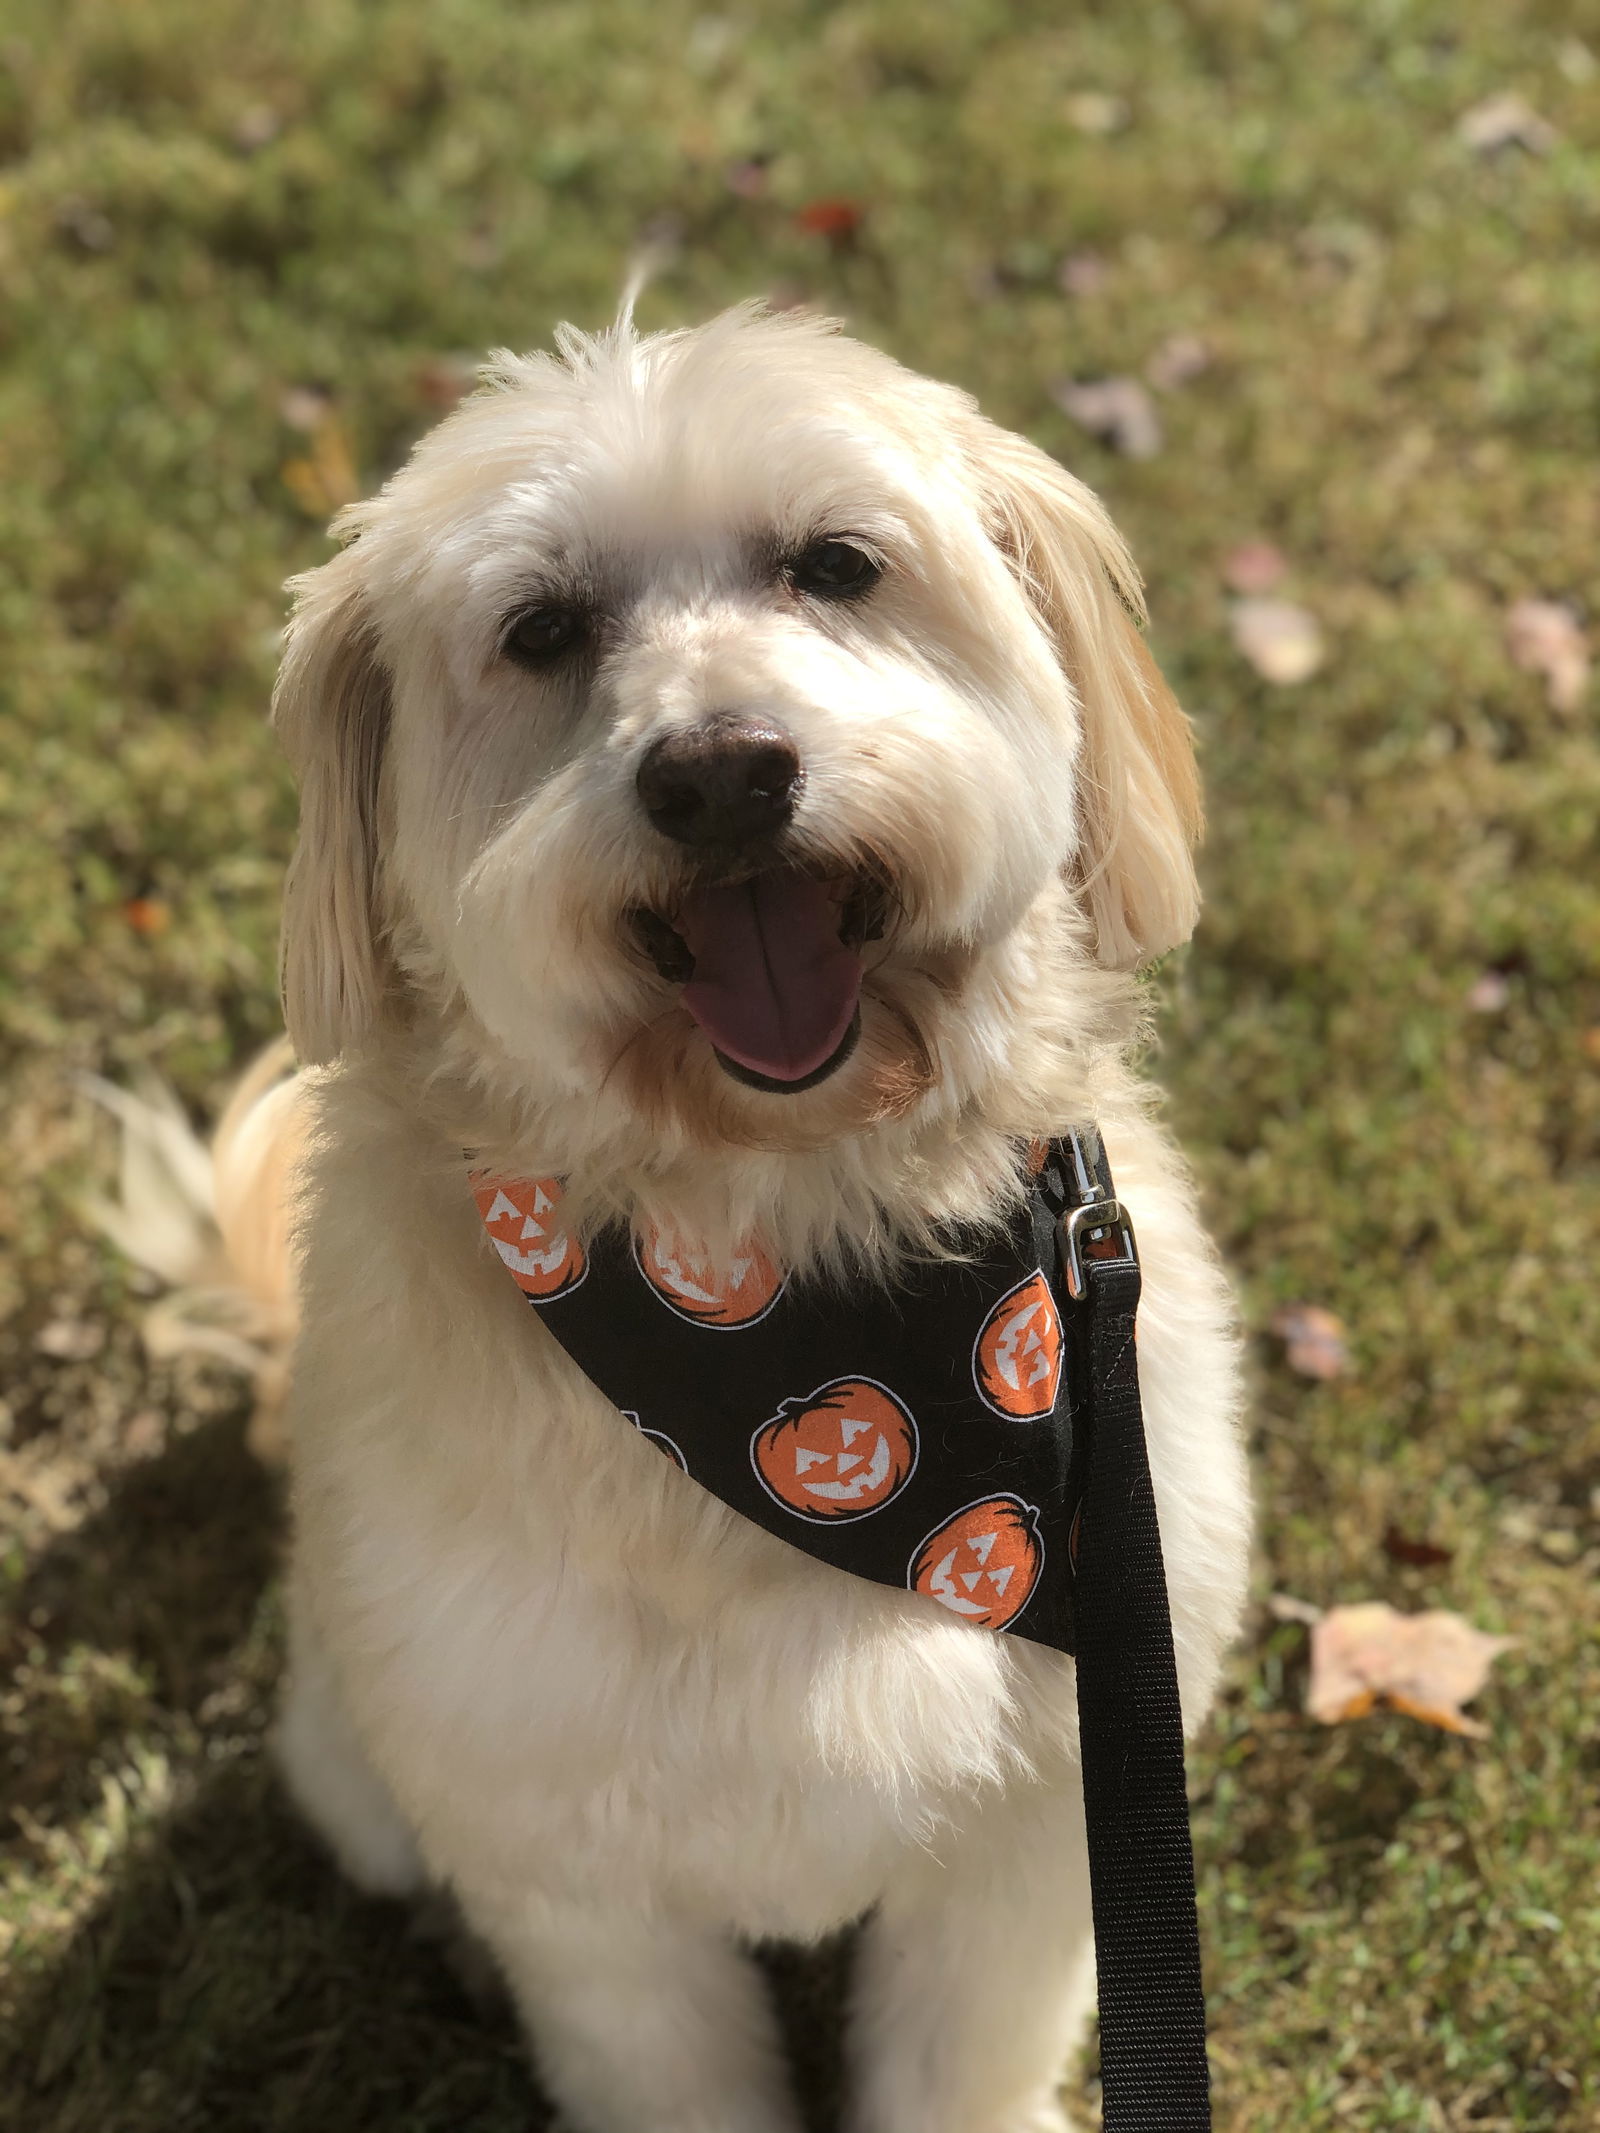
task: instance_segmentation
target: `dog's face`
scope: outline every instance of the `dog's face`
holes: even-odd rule
[[[958,1103],[1006,1041],[1007,998],[1043,979],[1030,914],[1062,906],[1057,936],[1119,967],[1186,935],[1193,918],[1194,785],[1186,731],[1126,616],[1137,585],[1121,544],[1088,492],[1032,447],[985,424],[967,400],[814,323],[744,313],[681,336],[564,338],[562,359],[514,361],[433,433],[381,496],[348,515],[353,544],[302,583],[277,713],[302,779],[303,829],[286,919],[286,1000],[301,1054],[318,1059],[369,1041],[393,1006],[481,1032],[483,1052],[555,1103],[629,1117],[690,1143],[816,1146],[927,1103]]]

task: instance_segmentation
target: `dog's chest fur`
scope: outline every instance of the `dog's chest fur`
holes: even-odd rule
[[[873,1902],[894,1856],[952,1826],[1028,1772],[1055,1777],[1075,1745],[1071,1667],[1042,1648],[944,1619],[933,1605],[831,1571],[735,1517],[629,1430],[555,1345],[485,1249],[458,1155],[348,1078],[323,1089],[325,1128],[308,1229],[301,1381],[317,1388],[295,1419],[300,1559],[352,1712],[429,1855],[459,1871],[480,1852],[485,1873],[571,1890],[634,1883],[745,1931],[811,1936]],[[1151,1171],[1165,1150],[1145,1128],[1111,1150],[1144,1242],[1149,1289],[1141,1347],[1156,1485],[1180,1465],[1184,1496],[1162,1494],[1182,1667],[1197,1704],[1208,1692],[1223,1628],[1207,1578],[1227,1577],[1243,1506],[1228,1426],[1232,1379],[1219,1291],[1182,1200]],[[1185,1544],[1210,1521],[1203,1549]]]

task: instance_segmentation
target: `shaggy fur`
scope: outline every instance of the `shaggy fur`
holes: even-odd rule
[[[748,1239],[788,1266],[884,1272],[950,1217],[995,1218],[1016,1201],[1025,1142],[1098,1119],[1146,1261],[1140,1361],[1187,1720],[1202,1718],[1241,1605],[1248,1528],[1228,1299],[1181,1172],[1125,1062],[1138,1022],[1132,967],[1190,932],[1197,795],[1188,729],[1141,646],[1135,569],[1097,501],[1047,456],[984,421],[969,400],[814,322],[741,310],[685,334],[561,336],[559,357],[505,358],[377,497],[344,515],[344,551],[302,581],[275,708],[304,804],[285,925],[285,1003],[304,1074],[275,1129],[309,1136],[292,1422],[297,1528],[282,1763],[299,1802],[361,1886],[398,1893],[446,1880],[507,1973],[549,2088],[580,2133],[791,2133],[798,2123],[745,1937],[815,1937],[867,1912],[849,2031],[852,2133],[1052,2133],[1066,2124],[1056,2092],[1092,1982],[1071,1663],[1021,1638],[973,1630],[926,1601],[837,1574],[733,1516],[622,1425],[530,1312],[489,1249],[465,1185],[462,1148],[505,1174],[565,1176],[571,1221],[661,1224],[722,1264]],[[784,850],[821,875],[870,879],[888,894],[854,1057],[805,1094],[768,1094],[732,1079],[629,925],[640,906],[671,914],[692,886],[694,857],[653,830],[634,788],[641,757],[662,734],[728,708],[782,719],[806,777]],[[870,598],[829,604],[797,594],[773,559],[846,533],[884,566]],[[586,652],[538,675],[502,656],[507,618],[537,600],[581,605],[593,622]]]

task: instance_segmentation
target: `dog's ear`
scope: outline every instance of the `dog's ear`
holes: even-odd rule
[[[389,679],[379,660],[361,586],[359,543],[290,583],[296,602],[273,699],[273,721],[300,783],[300,834],[286,883],[282,938],[282,989],[286,1023],[302,1064],[324,1063],[359,1045],[375,1021],[392,969],[382,934],[377,889],[379,780],[390,710]]]
[[[1198,914],[1199,894],[1192,855],[1201,827],[1201,802],[1192,731],[1140,635],[1144,612],[1139,575],[1125,544],[1092,491],[1028,441],[986,426],[975,460],[997,538],[1050,634],[1081,703],[1083,723],[1080,844],[1076,875],[1093,925],[1096,958],[1107,967],[1130,968],[1190,938]]]

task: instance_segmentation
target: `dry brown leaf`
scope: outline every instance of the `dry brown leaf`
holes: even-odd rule
[[[1571,713],[1580,707],[1588,687],[1589,655],[1586,634],[1573,613],[1563,602],[1526,597],[1514,603],[1506,615],[1506,643],[1511,658],[1520,669],[1541,675],[1545,679],[1547,700],[1558,712]]]
[[[429,405],[444,411],[450,410],[475,387],[479,376],[480,366],[477,358],[466,352],[453,351],[426,359],[418,365],[413,374],[419,396]]]
[[[312,383],[289,386],[279,397],[279,418],[289,427],[306,434],[312,434],[329,418],[333,403],[332,395],[325,386]]]
[[[1324,1611],[1320,1606],[1285,1593],[1270,1594],[1266,1603],[1268,1611],[1274,1620],[1313,1626],[1323,1618]]]
[[[1273,592],[1288,573],[1289,565],[1281,550],[1266,540],[1252,540],[1237,545],[1223,558],[1222,573],[1227,588],[1236,594],[1257,596]]]
[[[1320,625],[1311,611],[1291,603],[1262,598],[1244,598],[1234,604],[1231,620],[1234,644],[1261,676],[1276,685],[1291,686],[1307,680],[1324,663],[1325,647]]]
[[[1095,137],[1106,137],[1123,129],[1129,122],[1131,114],[1128,102],[1120,96],[1098,91],[1084,91],[1067,96],[1064,106],[1065,114],[1069,122],[1077,131]]]
[[[282,131],[284,121],[281,114],[265,103],[257,103],[248,107],[239,114],[232,127],[232,139],[243,153],[254,154],[271,144]]]
[[[1073,251],[1063,257],[1057,270],[1057,284],[1063,293],[1075,297],[1092,296],[1104,288],[1110,277],[1110,267],[1101,255],[1087,249]]]
[[[1180,388],[1201,375],[1210,367],[1212,356],[1211,346],[1203,337],[1191,332],[1178,332],[1166,337],[1151,354],[1145,365],[1145,378],[1158,389],[1170,391]]]
[[[1329,1725],[1367,1714],[1380,1696],[1394,1708],[1447,1731],[1483,1738],[1489,1730],[1460,1711],[1483,1687],[1494,1659],[1518,1640],[1482,1633],[1450,1610],[1432,1610],[1409,1618],[1383,1603],[1365,1602],[1331,1608],[1311,1629],[1311,1669],[1305,1705],[1310,1716]]]
[[[338,419],[329,412],[314,428],[307,455],[286,461],[281,470],[282,479],[307,515],[323,521],[360,495],[360,487],[351,450]]]
[[[760,151],[738,159],[725,166],[724,179],[729,191],[739,198],[753,200],[760,198],[767,190],[770,168],[773,159],[770,152]]]
[[[1286,1360],[1296,1373],[1327,1381],[1344,1373],[1348,1360],[1344,1324],[1335,1314],[1317,1305],[1297,1303],[1283,1307],[1273,1315],[1271,1330],[1286,1342]]]
[[[1547,154],[1558,139],[1555,129],[1516,92],[1502,92],[1486,98],[1464,112],[1456,124],[1459,138],[1477,154],[1489,155],[1514,146],[1536,155]]]
[[[106,1335],[104,1326],[91,1321],[62,1317],[47,1322],[35,1335],[34,1346],[38,1352],[55,1360],[74,1361],[90,1360],[104,1348]]]
[[[1125,456],[1141,460],[1154,457],[1163,445],[1163,430],[1152,398],[1144,385],[1132,377],[1116,376],[1092,381],[1062,380],[1051,388],[1053,398],[1064,411],[1090,433],[1106,441]]]
[[[1391,1560],[1409,1567],[1432,1568],[1443,1566],[1453,1559],[1454,1550],[1406,1534],[1392,1524],[1384,1530],[1382,1546]]]

